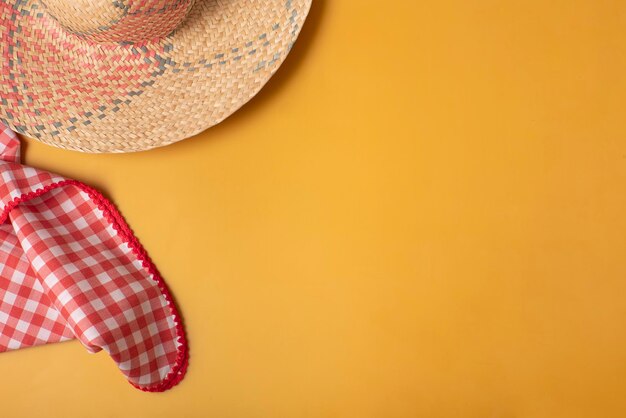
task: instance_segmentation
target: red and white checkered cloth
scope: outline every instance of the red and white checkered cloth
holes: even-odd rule
[[[180,317],[163,280],[117,210],[98,192],[82,183],[22,165],[19,161],[20,142],[14,133],[0,125],[0,352],[77,338],[90,352],[107,351],[131,384],[144,391],[164,391],[174,386],[183,378],[187,365],[187,345]]]

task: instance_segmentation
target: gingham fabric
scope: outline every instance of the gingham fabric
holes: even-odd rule
[[[187,367],[187,347],[179,315],[160,275],[116,209],[100,194],[84,184],[19,164],[19,141],[12,131],[0,127],[0,352],[77,338],[90,353],[102,350],[108,353],[132,385],[146,391],[162,391],[170,388],[181,380]]]

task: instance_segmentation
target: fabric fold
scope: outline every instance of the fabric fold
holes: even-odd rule
[[[0,152],[4,151],[0,165],[0,313],[0,352],[76,338],[90,352],[106,351],[132,385],[146,391],[161,391],[171,388],[183,378],[187,365],[187,346],[180,316],[161,276],[117,210],[98,192],[82,183],[19,164],[19,140],[10,132],[0,130]]]

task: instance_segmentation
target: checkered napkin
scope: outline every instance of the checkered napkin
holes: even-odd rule
[[[187,365],[187,346],[180,318],[165,284],[151,261],[118,212],[101,194],[80,182],[65,179],[50,173],[21,165],[19,161],[20,144],[16,134],[0,125],[0,352],[73,339],[79,340],[89,352],[106,351],[132,385],[144,391],[164,391],[175,385],[183,378]]]

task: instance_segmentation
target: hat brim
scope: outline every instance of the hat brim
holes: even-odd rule
[[[300,31],[311,6],[311,0],[197,0],[184,22],[169,36],[157,42],[141,44],[102,44],[89,42],[67,31],[48,15],[35,0],[9,0],[0,3],[0,121],[20,133],[57,147],[93,153],[141,151],[170,144],[197,134],[222,121],[251,99],[265,85],[287,56]]]

